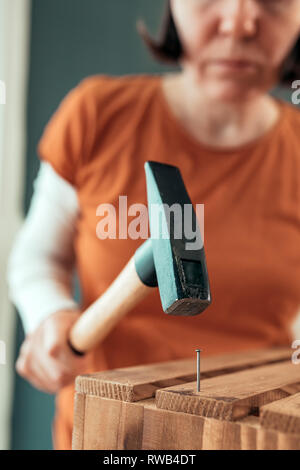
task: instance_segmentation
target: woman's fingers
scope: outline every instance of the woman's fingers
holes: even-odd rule
[[[16,363],[16,369],[20,376],[27,380],[35,387],[41,391],[49,393],[54,393],[55,391],[45,375],[41,370],[37,371],[32,368],[32,365],[24,355],[20,355]]]
[[[56,393],[62,388],[68,385],[74,381],[76,376],[87,370],[88,360],[86,356],[82,357],[78,357],[68,350],[66,344],[66,351],[61,350],[58,358],[56,359],[47,353],[42,353],[38,356],[33,354],[30,347],[30,342],[25,340],[20,350],[20,354],[16,363],[16,369],[19,374],[32,383],[35,387],[48,393]]]
[[[65,386],[70,384],[74,380],[75,376],[67,369],[61,366],[61,364],[55,361],[51,361],[46,358],[42,360],[33,360],[22,355],[18,359],[16,366],[17,372],[39,389],[48,393],[55,393]]]
[[[70,328],[78,318],[78,311],[62,311],[54,314],[49,317],[41,324],[39,328],[27,337],[21,347],[19,356],[16,365],[18,373],[32,383],[36,387],[49,393],[56,393],[62,388],[73,382],[76,376],[87,371],[89,364],[89,355],[81,356],[77,356],[72,351],[68,344],[68,336]]]

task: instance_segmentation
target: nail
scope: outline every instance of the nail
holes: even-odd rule
[[[195,350],[197,353],[197,392],[200,392],[200,352],[202,352],[202,349],[199,349]]]

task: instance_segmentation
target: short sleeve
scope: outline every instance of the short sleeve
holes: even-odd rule
[[[93,93],[94,85],[93,77],[87,77],[68,93],[59,106],[46,126],[40,139],[37,146],[37,152],[40,159],[49,163],[58,174],[74,186],[76,186],[76,177],[80,167],[83,163],[87,154],[91,151],[96,119],[96,107],[95,98]]]

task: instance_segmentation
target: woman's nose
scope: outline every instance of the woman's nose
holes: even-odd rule
[[[220,34],[233,36],[240,39],[252,37],[256,34],[258,29],[259,9],[257,4],[257,0],[224,0],[223,5],[223,9],[220,14],[219,29]]]

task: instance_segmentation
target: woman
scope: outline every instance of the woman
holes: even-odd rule
[[[180,72],[162,76],[88,77],[68,94],[46,128],[37,148],[42,161],[29,214],[12,252],[8,276],[12,298],[22,314],[27,332],[17,363],[17,371],[37,387],[48,392],[58,392],[54,434],[56,448],[65,449],[71,446],[74,377],[79,373],[193,356],[194,349],[200,346],[209,354],[289,344],[291,340],[291,325],[300,306],[300,115],[297,109],[269,95],[269,90],[278,83],[289,83],[299,68],[300,0],[172,0],[169,5],[166,26],[160,43],[153,42],[142,28],[143,37],[158,57],[181,64]],[[163,314],[157,290],[125,317],[95,351],[82,358],[74,357],[67,344],[68,332],[80,313],[108,287],[143,240],[121,239],[99,240],[96,235],[97,205],[110,202],[117,209],[119,195],[126,195],[128,206],[134,203],[147,203],[143,163],[148,160],[156,160],[179,166],[193,203],[205,203],[205,247],[213,300],[212,304],[202,315],[194,317],[171,317]],[[75,261],[82,293],[81,305],[76,304],[71,297],[71,271]]]

